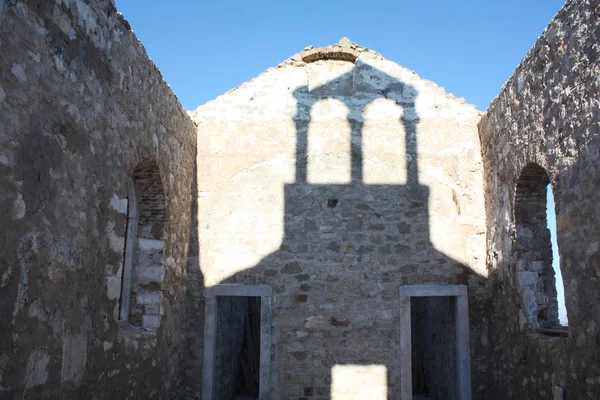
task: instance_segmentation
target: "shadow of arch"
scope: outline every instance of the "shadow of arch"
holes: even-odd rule
[[[351,70],[321,85],[299,87],[292,91],[298,108],[292,118],[296,130],[295,183],[284,184],[283,237],[279,250],[265,257],[254,266],[229,276],[219,283],[266,284],[273,288],[272,327],[273,331],[271,385],[275,398],[294,398],[309,392],[320,398],[334,398],[336,394],[332,392],[332,368],[345,365],[366,366],[381,365],[387,372],[387,399],[396,399],[398,395],[398,289],[400,285],[432,283],[470,285],[471,329],[473,333],[486,331],[482,309],[487,305],[479,287],[485,280],[469,267],[437,250],[430,240],[429,187],[420,183],[417,145],[419,118],[415,105],[418,95],[417,89],[358,59]],[[347,106],[351,138],[351,181],[347,184],[312,184],[307,182],[308,154],[308,134],[311,122],[311,110],[321,99],[333,99]],[[391,100],[403,110],[400,123],[404,129],[406,150],[406,184],[366,184],[363,180],[363,133],[365,109],[376,99]],[[474,396],[478,395],[487,384],[487,350],[475,339],[472,348],[473,370]]]
[[[390,99],[402,108],[404,114],[401,120],[405,130],[405,137],[406,154],[411,156],[406,158],[407,184],[412,187],[417,187],[419,183],[418,172],[416,127],[419,120],[415,107],[415,103],[418,93],[414,88],[395,79],[367,63],[357,60],[352,71],[311,90],[308,86],[301,87],[294,90],[293,94],[297,102],[297,112],[293,118],[296,128],[297,147],[296,154],[296,183],[307,182],[307,147],[308,129],[311,121],[310,114],[312,109],[318,101],[325,98],[337,100],[345,104],[349,111],[347,119],[351,129],[351,178],[352,182],[363,180],[363,157],[362,148],[364,113],[367,106],[377,99]],[[381,89],[377,90],[370,90],[368,85],[360,83],[360,75],[367,76],[378,76]],[[356,86],[356,90],[369,90],[372,96],[358,98],[351,95]]]
[[[395,100],[381,98],[374,100],[365,107],[363,114],[365,120],[363,126],[362,140],[363,170],[363,182],[367,184],[392,184],[405,185],[407,181],[405,160],[407,159],[404,130],[404,126],[402,122],[404,110]],[[385,142],[385,146],[380,145]]]
[[[313,123],[308,127],[307,136],[307,151],[305,157],[307,181],[311,183],[346,184],[351,182],[350,166],[351,162],[350,158],[351,150],[351,127],[348,120],[349,109],[344,103],[336,99],[324,98],[318,100],[310,110],[310,120],[324,119],[317,123]]]

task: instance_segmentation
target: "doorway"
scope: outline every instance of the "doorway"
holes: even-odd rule
[[[414,297],[411,301],[411,335],[412,357],[412,384],[413,396],[419,395],[423,398],[434,400],[457,400],[456,385],[456,333],[455,328],[454,297]]]
[[[248,400],[267,399],[270,391],[270,320],[271,288],[265,285],[250,286],[240,285],[218,285],[205,290],[206,307],[205,316],[203,399],[236,400]]]
[[[215,378],[215,395],[216,399],[233,400],[243,399],[248,400],[257,400],[259,392],[260,324],[260,297],[228,296],[217,296],[217,332]]]
[[[458,285],[409,285],[400,287],[401,318],[400,331],[400,391],[402,400],[422,399],[435,400],[471,400],[470,372],[469,329],[467,286]]]

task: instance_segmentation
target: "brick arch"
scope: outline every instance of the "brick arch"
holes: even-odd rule
[[[304,62],[309,63],[324,60],[330,60],[345,61],[354,63],[360,54],[358,50],[345,46],[337,45],[304,50],[300,55]]]
[[[135,186],[139,207],[138,230],[137,234],[138,238],[162,240],[164,233],[164,229],[167,216],[166,199],[159,168],[155,162],[146,160],[139,163],[137,167],[133,171],[132,175]]]

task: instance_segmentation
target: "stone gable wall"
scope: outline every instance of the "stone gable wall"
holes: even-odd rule
[[[2,300],[0,311],[0,398],[84,398],[104,399],[127,398],[169,398],[179,390],[183,369],[183,328],[190,213],[191,185],[194,175],[195,127],[122,16],[116,12],[113,1],[53,0],[1,0],[0,5],[0,210],[0,266]],[[138,163],[150,160],[158,165],[165,194],[166,212],[164,243],[163,321],[156,333],[135,329],[118,322],[127,210],[128,181]]]
[[[198,126],[198,219],[199,261],[193,257],[192,268],[200,267],[207,286],[223,283],[267,284],[273,287],[272,399],[301,399],[308,393],[316,399],[368,397],[388,390],[392,399],[398,388],[399,285],[427,283],[468,284],[470,290],[474,387],[479,399],[485,398],[487,359],[485,347],[485,229],[480,152],[476,126],[481,114],[432,83],[368,50],[361,49],[356,64],[334,58],[305,63],[300,54],[196,110],[192,115]],[[195,354],[196,375],[202,372],[199,354]],[[199,336],[188,353],[198,353]]]
[[[591,399],[600,397],[600,373],[597,348],[600,338],[598,298],[600,255],[598,237],[600,230],[600,210],[597,205],[600,194],[600,143],[598,136],[600,129],[600,79],[600,18],[597,1],[570,0],[551,23],[493,102],[479,124],[485,175],[486,206],[488,230],[488,257],[493,303],[491,311],[490,344],[493,350],[494,389],[498,399],[550,398],[554,385],[565,387],[567,399]],[[523,169],[528,163],[535,163],[546,171],[554,192],[557,218],[557,233],[569,325],[569,337],[543,335],[527,329],[528,316],[519,292],[516,272],[517,250],[514,245],[514,206],[516,184]]]

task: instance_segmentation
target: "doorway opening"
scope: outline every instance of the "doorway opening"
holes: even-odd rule
[[[207,400],[269,400],[271,389],[270,371],[271,353],[271,314],[272,288],[267,285],[251,285],[224,284],[205,288],[204,362],[203,367],[203,390],[202,399]]]
[[[227,400],[245,400],[258,399],[259,392],[260,348],[260,297],[224,296],[217,296],[217,333],[215,379],[215,398]]]
[[[471,400],[469,330],[468,304],[467,287],[463,285],[408,285],[400,287],[400,398],[405,399],[434,400],[438,399]]]
[[[413,398],[437,400],[457,400],[456,385],[456,335],[455,324],[454,301],[453,297],[416,297],[411,301],[412,371]]]

